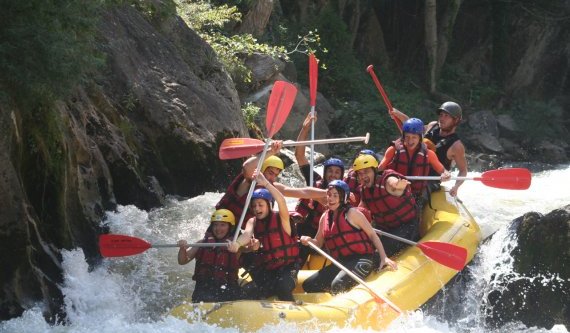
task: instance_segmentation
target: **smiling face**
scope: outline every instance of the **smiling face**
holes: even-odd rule
[[[336,187],[329,187],[327,191],[327,204],[329,209],[333,210],[337,209],[340,205],[342,198],[341,199],[342,194],[338,190]]]
[[[268,181],[272,184],[276,181],[281,171],[279,168],[273,167],[267,167],[263,173],[263,174]]]
[[[250,205],[254,215],[257,219],[263,219],[268,216],[269,212],[269,207],[267,201],[264,199],[256,198],[258,199],[253,199]]]
[[[334,180],[342,180],[343,175],[342,170],[340,167],[336,166],[328,166],[326,169],[324,176],[325,180],[329,183]]]
[[[222,239],[226,237],[230,231],[231,227],[230,223],[219,221],[215,221],[213,222],[212,223],[212,232],[215,238],[218,239]]]
[[[365,188],[368,188],[372,186],[374,182],[375,176],[375,169],[373,168],[366,168],[364,169],[358,170],[356,173],[359,184]]]
[[[409,149],[414,149],[418,146],[421,141],[421,136],[418,134],[409,133],[405,133],[404,135],[403,142],[404,146]]]

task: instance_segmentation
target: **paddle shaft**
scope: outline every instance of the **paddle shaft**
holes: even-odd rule
[[[383,301],[394,310],[399,313],[402,313],[401,309],[384,297],[375,292],[372,287],[359,277],[347,268],[324,251],[315,244],[309,241],[308,244],[312,248],[330,261],[356,281],[369,290],[369,292],[377,298]]]
[[[372,65],[368,65],[367,70],[371,76],[387,107],[390,115],[396,124],[401,133],[403,125],[401,121],[392,115],[393,109],[393,107],[389,99],[378,78],[375,73]]]
[[[350,142],[355,142],[362,141],[368,143],[370,136],[369,132],[365,136],[351,137],[343,138],[323,139],[304,141],[283,141],[283,147],[287,147],[300,146],[310,144],[318,145],[323,144],[345,143]]]
[[[411,180],[441,180],[441,176],[406,176],[406,179]],[[479,177],[455,176],[456,177],[451,177],[450,180],[480,180],[483,178]]]
[[[418,243],[389,233],[382,231],[378,229],[373,229],[375,232],[381,235],[397,240],[413,246],[418,245]]]
[[[241,230],[241,227],[244,221],[246,215],[249,208],[249,204],[256,185],[256,179],[254,178],[251,183],[246,199],[243,210],[233,238],[233,241],[236,242]],[[261,172],[261,168],[265,159],[270,140],[267,139],[263,150],[260,156],[258,161],[257,168],[258,172]]]
[[[314,167],[314,147],[315,143],[313,142],[312,142],[310,146],[310,173],[309,171],[310,177],[310,182],[311,186],[313,185],[314,177],[313,173]],[[314,117],[313,117],[311,121],[311,141],[315,141],[315,135],[314,130],[315,122]],[[311,107],[311,112],[313,116],[315,115],[315,107],[313,104]]]
[[[189,247],[211,247],[226,246],[229,244],[227,243],[190,243],[186,245]],[[153,244],[152,243],[151,248],[162,248],[179,247],[179,245],[177,244]]]

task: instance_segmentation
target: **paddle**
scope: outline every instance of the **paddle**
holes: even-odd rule
[[[529,170],[525,168],[507,168],[503,169],[490,170],[482,173],[481,176],[459,177],[451,177],[451,180],[471,180],[480,181],[485,185],[490,187],[513,190],[525,190],[529,188],[531,184],[531,174]],[[441,180],[441,176],[405,176],[409,180]]]
[[[458,271],[462,270],[466,264],[467,250],[460,246],[454,244],[442,242],[429,241],[418,243],[377,229],[372,229],[377,233],[417,247],[429,258],[441,264]]]
[[[317,59],[312,52],[309,56],[309,77],[310,95],[310,99],[311,113],[313,117],[311,121],[311,140],[315,140],[315,135],[314,131],[316,111],[315,109],[316,101],[317,84],[318,74],[318,66]],[[314,144],[310,144],[310,182],[309,184],[313,184],[314,177],[313,173],[314,165]]]
[[[397,126],[400,132],[402,132],[402,129],[403,125],[401,120],[394,116],[393,115],[393,107],[386,93],[383,88],[374,71],[373,66],[374,65],[369,65],[366,70],[371,76],[387,107],[391,118],[393,119]]]
[[[141,253],[151,248],[180,247],[176,244],[152,244],[142,239],[130,236],[114,234],[104,234],[99,236],[99,246],[100,252],[103,257],[116,257],[129,256]],[[206,247],[227,246],[229,243],[192,243],[187,245],[190,247]]]
[[[276,81],[272,89],[269,99],[267,109],[266,124],[267,136],[266,141],[257,165],[257,170],[261,170],[262,165],[264,161],[271,138],[283,125],[288,116],[295,99],[297,91],[296,87],[293,84],[282,81]],[[256,183],[256,179],[253,179],[250,186],[242,213],[234,235],[233,241],[235,242],[238,237],[249,206]]]
[[[261,140],[250,138],[228,138],[223,141],[220,147],[219,154],[219,158],[223,160],[230,159],[240,158],[256,154],[262,151],[266,144]],[[367,144],[370,136],[368,132],[366,136],[330,139],[325,139],[306,141],[283,141],[283,147],[302,146],[308,144],[329,144],[362,141]]]
[[[363,280],[331,256],[320,248],[315,244],[309,241],[309,246],[336,265],[340,269],[346,273],[352,278],[360,284],[369,290],[369,291],[376,299],[381,301],[385,303],[398,313],[401,314],[402,312],[400,308],[386,298],[380,295],[374,291],[374,289]]]

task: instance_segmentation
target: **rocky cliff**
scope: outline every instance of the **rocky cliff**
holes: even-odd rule
[[[62,282],[60,249],[82,248],[92,265],[98,258],[97,237],[105,210],[113,209],[118,204],[133,204],[146,209],[160,205],[166,193],[183,196],[193,196],[226,184],[239,165],[220,161],[217,157],[218,144],[224,137],[248,135],[240,110],[240,102],[233,83],[218,61],[211,48],[176,16],[154,27],[131,7],[126,6],[105,13],[100,26],[101,50],[106,56],[106,67],[91,82],[75,89],[71,98],[57,102],[53,110],[30,117],[13,105],[0,105],[0,229],[2,267],[0,298],[0,320],[16,316],[35,302],[43,300],[46,317],[53,319],[60,311],[62,296],[57,286]]]

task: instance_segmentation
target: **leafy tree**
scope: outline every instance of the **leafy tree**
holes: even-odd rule
[[[73,86],[81,80],[89,71],[102,62],[102,56],[95,49],[97,14],[104,4],[103,0],[80,0],[76,1],[54,0],[3,0],[0,6],[0,71],[0,84],[23,106],[32,106],[42,102],[65,96]]]

